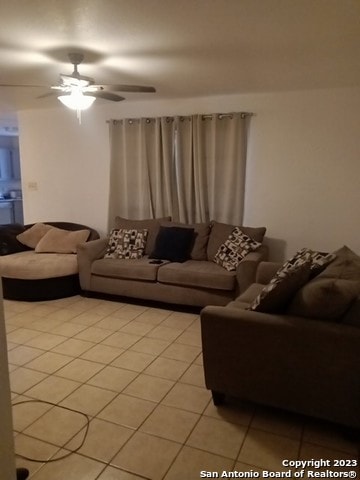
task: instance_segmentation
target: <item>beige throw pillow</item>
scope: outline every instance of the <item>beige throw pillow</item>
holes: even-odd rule
[[[16,236],[17,240],[23,244],[31,248],[35,249],[38,243],[46,234],[50,230],[55,227],[42,223],[37,223],[23,232]]]
[[[37,253],[76,253],[76,248],[78,244],[86,242],[89,236],[90,232],[89,230],[84,230],[70,231],[53,227],[44,235],[36,246],[35,251]]]

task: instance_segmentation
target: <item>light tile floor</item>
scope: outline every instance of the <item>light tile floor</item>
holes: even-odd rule
[[[358,443],[347,438],[341,430],[333,425],[284,412],[231,400],[224,407],[216,408],[212,403],[210,393],[205,389],[203,376],[199,316],[190,313],[79,296],[50,302],[33,303],[4,301],[9,353],[9,365],[13,404],[14,429],[16,452],[30,459],[17,458],[18,465],[29,468],[32,480],[193,480],[217,475],[199,472],[218,472],[220,478],[223,471],[247,472],[253,478],[265,471],[288,471],[282,464],[283,459],[359,459]],[[87,413],[91,421],[84,445],[76,453],[54,462],[47,462],[77,449],[84,438],[86,419],[83,415],[44,403],[15,403],[38,399]]]

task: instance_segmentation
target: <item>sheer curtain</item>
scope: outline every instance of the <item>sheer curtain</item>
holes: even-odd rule
[[[173,122],[166,118],[138,119],[127,119],[110,122],[110,136],[111,154],[110,177],[109,210],[109,226],[111,226],[116,215],[134,219],[152,218],[172,215],[172,192],[173,132]]]
[[[246,117],[240,113],[231,114],[196,115],[177,119],[176,152],[176,166],[178,170],[177,181],[177,196],[179,204],[179,220],[186,222],[203,222],[211,219],[227,223],[240,224],[243,217],[246,159]]]
[[[246,158],[246,116],[241,113],[228,114],[196,115],[181,117],[171,117],[128,119],[110,122],[111,156],[109,218],[110,227],[116,215],[137,219],[171,216],[173,220],[188,223],[216,220],[220,222],[241,224],[243,216]]]

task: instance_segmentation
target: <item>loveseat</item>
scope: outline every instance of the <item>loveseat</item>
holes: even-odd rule
[[[99,235],[97,231],[87,226],[69,222],[43,222],[29,225],[13,224],[0,226],[0,274],[2,278],[3,295],[5,299],[28,301],[36,301],[49,300],[72,296],[80,293],[80,289],[76,251],[75,247],[78,242],[98,239]]]
[[[304,283],[304,277],[296,289],[291,285],[291,293],[285,288],[275,300],[276,308],[269,303],[264,310],[278,310],[270,313],[250,309],[279,270],[280,264],[265,262],[259,264],[255,282],[235,300],[224,307],[208,306],[201,311],[201,323],[204,367],[206,386],[212,391],[214,403],[219,405],[229,396],[328,420],[356,429],[360,427],[360,258],[345,246],[335,253],[336,257],[320,274]]]
[[[216,222],[201,223],[189,225],[170,222],[168,218],[147,220],[132,220],[116,217],[114,229],[140,230],[145,228],[148,232],[143,256],[134,259],[120,258],[104,258],[109,247],[109,237],[81,244],[77,249],[79,266],[79,273],[81,288],[86,295],[97,293],[108,294],[133,298],[200,307],[210,304],[223,306],[233,299],[250,284],[254,281],[257,266],[260,261],[267,259],[268,253],[267,246],[261,244],[266,228],[241,227],[242,231],[261,245],[256,250],[249,252],[234,271],[229,271],[213,261],[219,248],[233,232],[235,226]],[[163,232],[169,233],[178,229],[193,229],[194,239],[186,261],[170,261],[162,257],[160,251],[155,259],[150,258],[159,245],[159,235]]]

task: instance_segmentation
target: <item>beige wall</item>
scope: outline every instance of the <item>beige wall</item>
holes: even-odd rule
[[[251,120],[249,143],[246,199],[244,223],[248,225],[266,225],[273,259],[282,259],[304,246],[322,250],[332,250],[345,244],[360,253],[359,217],[360,191],[359,185],[360,173],[360,88],[298,92],[238,95],[172,100],[150,100],[117,104],[100,104],[83,113],[82,124],[78,125],[75,113],[63,107],[37,111],[24,111],[19,113],[20,141],[25,218],[26,222],[45,220],[66,220],[88,224],[105,233],[107,229],[107,211],[109,160],[109,143],[107,119],[121,117],[238,111],[251,111],[256,114]],[[28,187],[35,182],[38,190]]]

